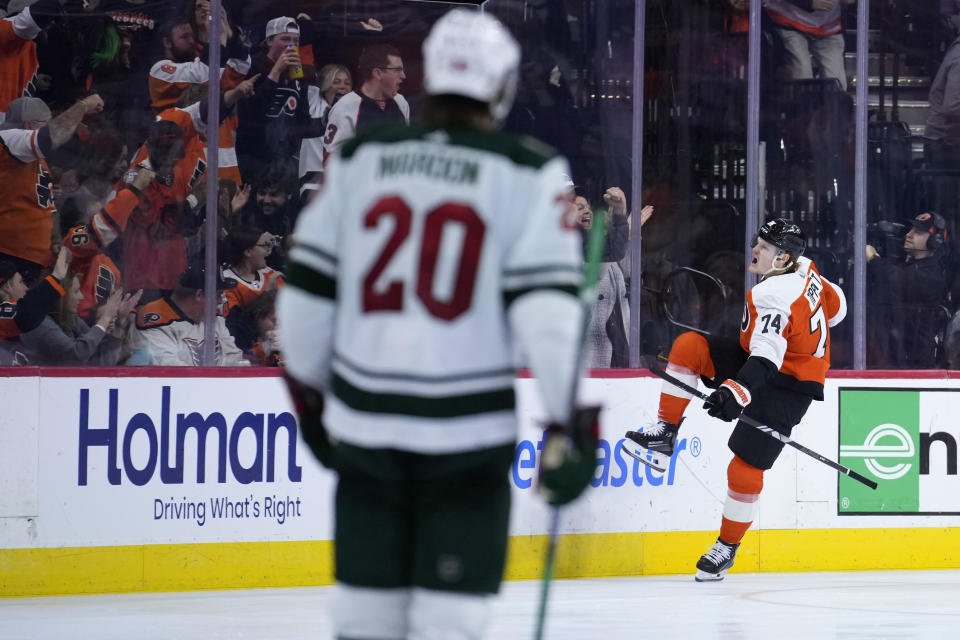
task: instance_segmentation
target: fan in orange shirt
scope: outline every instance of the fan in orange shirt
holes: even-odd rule
[[[231,229],[225,243],[225,262],[231,266],[223,270],[223,277],[236,279],[238,285],[232,289],[225,291],[226,301],[223,311],[225,317],[236,307],[246,305],[266,291],[279,288],[284,282],[283,274],[267,266],[266,261],[276,244],[274,236],[257,228],[241,225]]]
[[[138,151],[123,182],[117,185],[117,190],[134,180],[141,169],[148,169],[156,173],[156,177],[142,192],[139,206],[133,213],[124,235],[124,273],[127,289],[144,288],[147,292],[147,299],[153,299],[155,291],[168,292],[175,289],[179,276],[186,268],[186,246],[181,229],[184,204],[192,208],[199,206],[196,200],[191,201],[192,189],[205,175],[207,164],[201,132],[205,131],[206,98],[183,109],[176,108],[163,111],[151,125],[147,141]],[[241,99],[252,95],[254,77],[223,93],[221,99],[221,115]]]
[[[53,217],[56,210],[53,195],[53,181],[45,158],[55,149],[68,141],[73,135],[85,115],[102,111],[104,102],[95,94],[81,100],[55,118],[42,100],[35,98],[19,98],[10,103],[5,121],[0,126],[0,192],[4,193],[0,201],[0,258],[14,262],[26,280],[31,283],[42,269],[53,262],[52,246],[54,226]]]

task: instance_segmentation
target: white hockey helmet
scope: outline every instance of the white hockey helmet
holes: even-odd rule
[[[501,122],[509,112],[515,95],[520,57],[520,47],[510,33],[496,18],[484,13],[458,8],[447,13],[435,23],[423,44],[424,70],[424,85],[428,94],[435,95],[450,94],[459,95],[489,104],[490,112],[497,122]]]

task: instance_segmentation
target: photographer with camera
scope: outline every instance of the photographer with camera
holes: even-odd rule
[[[942,351],[941,334],[947,319],[947,275],[944,260],[946,252],[947,232],[945,219],[937,213],[923,212],[913,219],[903,242],[905,260],[892,255],[882,256],[873,244],[865,245],[869,288],[874,297],[870,302],[875,316],[868,328],[871,338],[870,343],[875,349],[870,366],[905,368],[935,368],[938,364],[938,354]]]

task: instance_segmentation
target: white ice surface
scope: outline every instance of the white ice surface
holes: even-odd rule
[[[777,574],[731,574],[721,583],[698,584],[689,576],[563,580],[552,583],[545,639],[578,640],[624,638],[746,640],[894,640],[906,639],[957,640],[960,636],[960,570]],[[297,588],[161,594],[144,594],[0,599],[0,640],[168,638],[206,640],[226,639],[329,640],[331,632],[326,610],[331,588]],[[507,582],[495,602],[486,639],[527,639],[533,636],[540,582]]]

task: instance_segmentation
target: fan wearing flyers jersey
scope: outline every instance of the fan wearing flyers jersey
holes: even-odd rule
[[[320,135],[318,124],[313,128],[309,110],[309,83],[305,77],[292,77],[291,69],[303,68],[299,52],[300,28],[294,18],[282,16],[270,20],[266,25],[265,51],[254,58],[247,79],[257,77],[253,99],[238,105],[238,124],[236,146],[241,174],[245,183],[254,182],[265,167],[275,162],[292,162],[300,149],[302,139]]]

